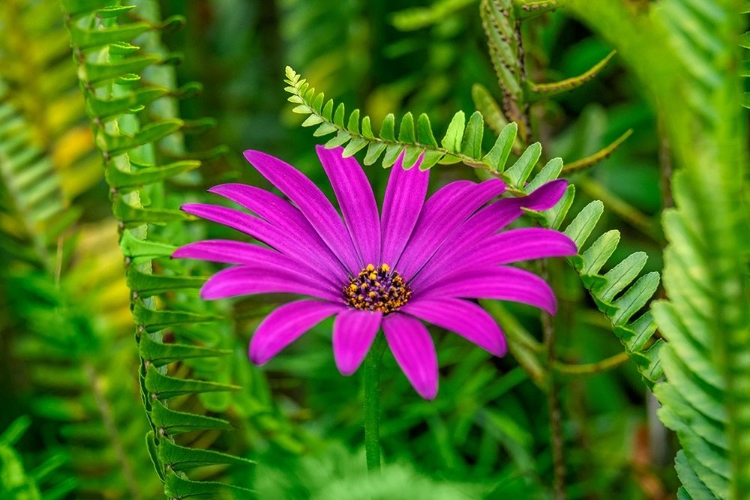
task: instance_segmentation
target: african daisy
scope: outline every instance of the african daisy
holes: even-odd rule
[[[221,240],[198,241],[179,248],[173,256],[234,264],[211,277],[200,291],[204,300],[254,294],[285,293],[309,296],[278,307],[259,325],[250,342],[250,360],[261,365],[324,319],[335,315],[332,338],[336,366],[344,376],[356,372],[381,328],[395,359],[416,391],[427,400],[435,398],[438,388],[438,365],[434,344],[423,321],[456,333],[497,356],[503,356],[507,349],[503,333],[495,321],[473,299],[495,299],[527,303],[554,315],[557,303],[550,287],[539,276],[507,264],[529,259],[575,255],[577,246],[566,236],[554,230],[538,228],[502,229],[523,214],[522,207],[543,211],[557,204],[568,183],[559,179],[543,185],[526,198],[498,198],[506,188],[499,178],[481,182],[457,181],[444,186],[425,201],[430,173],[415,167],[404,171],[400,160],[392,167],[381,212],[362,168],[354,158],[342,158],[342,149],[317,148],[317,153],[334,190],[343,218],[313,182],[289,164],[262,152],[245,151],[246,159],[290,200],[253,186],[229,183],[209,189],[252,213],[210,204],[188,204],[181,207],[186,212],[236,229],[267,245]]]

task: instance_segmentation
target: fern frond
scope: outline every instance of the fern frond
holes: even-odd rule
[[[629,129],[611,143],[595,153],[584,158],[579,159],[573,162],[569,163],[564,167],[563,172],[567,174],[587,169],[606,159],[616,151],[622,143],[624,143],[633,133],[633,129]]]
[[[644,252],[637,252],[630,255],[606,272],[601,272],[617,248],[620,238],[620,231],[613,230],[606,232],[585,249],[585,245],[604,211],[603,202],[596,200],[584,207],[563,230],[577,245],[580,253],[569,260],[602,313],[610,320],[614,332],[625,348],[626,352],[638,369],[647,385],[652,388],[664,373],[658,356],[664,342],[653,337],[657,327],[650,312],[641,312],[657,291],[660,279],[658,272],[651,272],[638,277],[648,258]],[[528,194],[544,183],[557,178],[564,169],[561,159],[550,160],[535,176],[531,177],[531,169],[522,171],[517,178],[516,186],[519,191]],[[530,215],[538,219],[544,227],[560,229],[570,210],[575,194],[575,186],[570,185],[562,199],[555,207],[543,213],[528,211]]]
[[[309,116],[301,126],[319,126],[313,134],[319,136],[337,133],[335,137],[326,143],[326,147],[357,144],[344,150],[344,155],[352,155],[366,147],[365,165],[373,164],[384,151],[383,166],[391,166],[404,151],[404,168],[410,168],[423,153],[422,168],[429,168],[441,161],[451,163],[462,161],[469,166],[481,168],[504,180],[514,195],[527,195],[544,183],[558,178],[564,171],[562,159],[556,157],[537,171],[537,165],[542,153],[540,143],[534,143],[525,150],[513,164],[505,168],[517,138],[518,126],[514,123],[507,124],[500,132],[493,148],[484,156],[481,149],[481,140],[484,133],[483,116],[477,111],[466,125],[464,112],[455,114],[439,147],[436,143],[427,115],[420,115],[418,133],[414,133],[413,115],[407,113],[402,120],[397,140],[395,133],[395,118],[389,114],[384,122],[379,137],[372,133],[369,117],[360,118],[359,110],[352,111],[347,121],[343,104],[335,108],[332,99],[324,104],[324,94],[318,93],[291,68],[287,68],[286,90],[291,94],[289,101],[297,105],[293,111]],[[659,283],[659,273],[651,273],[636,279],[646,260],[645,253],[634,254],[607,273],[600,273],[619,243],[619,231],[609,231],[584,252],[583,247],[603,212],[603,204],[597,200],[582,210],[564,231],[578,244],[580,252],[571,262],[600,309],[611,321],[614,331],[650,387],[662,374],[657,355],[661,342],[653,340],[655,326],[649,312],[630,321],[651,299]],[[571,186],[556,207],[542,214],[534,214],[544,226],[559,230],[573,202],[575,187]]]
[[[740,275],[747,265],[745,256],[746,240],[742,235],[750,223],[741,205],[747,185],[747,144],[741,138],[746,136],[746,117],[742,109],[742,87],[733,73],[741,64],[742,51],[735,43],[744,23],[740,16],[741,2],[724,1],[698,2],[687,0],[664,1],[660,16],[689,86],[684,87],[685,105],[696,128],[689,131],[680,130],[676,142],[683,156],[684,170],[674,175],[672,185],[677,209],[665,212],[663,223],[670,244],[665,253],[665,284],[669,301],[655,304],[653,313],[669,343],[662,355],[667,379],[657,392],[663,405],[660,416],[666,425],[676,431],[685,452],[677,469],[686,492],[693,497],[708,489],[715,498],[741,499],[750,495],[750,444],[742,438],[750,428],[750,419],[742,409],[747,407],[750,388],[750,370],[745,360],[750,353],[750,316],[745,306],[747,283]]]
[[[146,421],[129,403],[134,386],[121,370],[132,360],[133,349],[112,349],[103,340],[116,341],[114,333],[129,325],[128,317],[124,323],[121,312],[127,312],[122,271],[106,251],[107,242],[112,243],[113,231],[101,235],[100,230],[76,224],[80,208],[71,204],[62,188],[62,172],[55,168],[51,152],[39,146],[42,136],[28,133],[34,128],[14,105],[16,95],[8,92],[1,100],[9,126],[3,128],[7,140],[0,156],[0,188],[11,203],[5,204],[6,218],[0,226],[0,235],[14,229],[12,224],[20,222],[20,229],[10,236],[36,242],[28,260],[36,264],[36,271],[17,265],[19,256],[11,254],[6,260],[9,285],[14,289],[12,315],[17,323],[14,350],[28,367],[34,389],[44,395],[35,399],[34,414],[58,423],[63,444],[70,449],[70,463],[75,473],[74,487],[79,491],[99,492],[103,477],[107,477],[109,497],[146,498],[154,492],[153,483],[135,478],[135,469],[147,459],[138,435],[146,431]],[[89,304],[94,312],[84,313],[79,304]],[[91,266],[99,272],[91,275]],[[59,143],[52,141],[51,150]]]
[[[58,2],[54,0],[42,0],[32,3],[16,0],[10,0],[0,5],[0,22],[14,29],[0,30],[0,75],[10,87],[9,100],[25,117],[35,142],[46,150],[55,152],[48,157],[59,175],[62,190],[68,200],[72,200],[94,186],[100,180],[101,160],[93,146],[93,139],[84,111],[84,102],[79,90],[75,70],[70,64],[70,47],[65,27],[59,14]]]
[[[226,391],[233,391],[231,363],[189,363],[192,358],[215,360],[232,352],[231,333],[216,321],[225,314],[220,305],[201,302],[196,293],[204,280],[194,274],[208,274],[197,264],[190,265],[169,260],[175,240],[187,241],[188,235],[179,222],[187,219],[183,212],[163,207],[164,181],[180,176],[195,176],[203,153],[187,154],[181,136],[188,129],[211,124],[207,121],[189,124],[177,117],[175,96],[183,93],[174,88],[173,64],[177,57],[168,53],[160,41],[158,29],[182,24],[182,19],[161,20],[156,2],[144,0],[127,7],[111,1],[64,0],[68,26],[89,116],[93,125],[96,144],[104,157],[106,178],[112,191],[113,212],[120,226],[120,248],[126,264],[126,277],[138,344],[141,396],[151,428],[147,440],[147,448],[167,496],[178,498],[193,496],[222,497],[226,493],[241,499],[248,490],[226,486],[203,474],[186,473],[189,469],[213,465],[216,472],[230,465],[248,465],[250,461],[226,453],[184,446],[191,442],[213,443],[217,431],[231,427],[222,414],[231,404]],[[196,342],[192,326],[208,322],[213,327]],[[164,342],[165,335],[174,336],[174,341]],[[182,437],[192,432],[190,442]],[[209,410],[220,415],[207,416]]]
[[[515,140],[515,124],[510,125],[506,132],[499,137],[491,151],[487,155],[482,155],[481,144],[484,131],[483,118],[479,112],[473,113],[467,124],[465,113],[459,112],[454,115],[439,145],[435,137],[429,118],[426,114],[420,115],[415,125],[413,114],[408,113],[402,118],[396,134],[396,120],[393,114],[386,116],[377,135],[373,131],[369,116],[360,117],[360,112],[356,109],[347,116],[344,105],[339,103],[334,112],[334,102],[330,98],[324,105],[324,93],[318,93],[291,68],[287,67],[286,89],[291,95],[288,100],[297,105],[292,111],[309,117],[302,123],[303,127],[318,127],[313,133],[316,137],[337,134],[326,143],[326,147],[345,146],[344,156],[351,156],[366,148],[364,163],[371,166],[381,158],[384,168],[391,167],[404,152],[404,168],[412,168],[422,154],[421,169],[426,170],[438,163],[449,164],[461,162],[471,166],[484,169],[495,175],[502,174],[513,143],[508,140]]]
[[[598,76],[616,54],[616,51],[612,51],[602,60],[580,75],[556,82],[539,84],[531,82],[527,82],[527,99],[531,100],[551,97],[566,92],[571,91],[584,85]]]
[[[657,302],[652,310],[666,342],[660,353],[666,381],[654,390],[662,403],[660,416],[666,425],[676,431],[683,449],[677,456],[676,468],[683,485],[679,494],[683,498],[745,499],[750,493],[750,444],[743,438],[750,426],[746,411],[750,389],[750,371],[744,361],[750,354],[750,321],[746,307],[747,283],[743,276],[747,267],[746,256],[748,219],[743,207],[747,183],[746,117],[741,106],[743,90],[736,72],[741,66],[741,48],[736,44],[743,30],[741,13],[745,2],[730,0],[666,0],[653,7],[653,16],[631,11],[617,2],[598,4],[576,0],[567,0],[572,11],[607,38],[640,79],[643,87],[658,104],[679,169],[671,181],[676,207],[665,212],[663,222],[669,245],[665,252],[664,286],[669,300]]]
[[[7,216],[0,219],[0,234],[7,242],[3,247],[5,251],[11,252],[11,257],[25,260],[49,271],[54,270],[59,237],[70,229],[80,215],[80,210],[70,207],[69,201],[63,192],[61,182],[48,152],[38,145],[30,131],[31,127],[23,114],[11,101],[8,86],[0,79],[0,202],[0,206]],[[26,241],[35,252],[14,252],[13,248],[22,249]]]

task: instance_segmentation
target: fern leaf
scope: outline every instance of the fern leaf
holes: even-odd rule
[[[138,1],[132,9],[110,1],[66,0],[63,4],[68,16],[68,27],[73,50],[82,56],[76,59],[89,115],[95,131],[95,142],[105,160],[105,177],[112,190],[113,212],[121,228],[120,246],[126,263],[126,281],[137,331],[141,395],[151,427],[156,431],[147,437],[147,449],[167,495],[181,498],[195,495],[217,497],[224,491],[234,489],[215,481],[196,481],[187,476],[184,470],[211,465],[247,465],[247,461],[216,450],[195,449],[176,444],[174,436],[188,432],[203,433],[205,443],[215,440],[213,430],[230,428],[227,420],[203,414],[208,410],[221,414],[231,402],[228,398],[218,398],[211,395],[236,390],[237,386],[223,382],[231,380],[227,363],[190,364],[190,359],[213,359],[228,355],[229,333],[222,327],[213,329],[219,334],[212,337],[203,336],[200,344],[194,342],[193,325],[216,321],[222,316],[217,306],[186,298],[194,294],[205,280],[193,275],[192,270],[170,261],[168,267],[158,261],[168,258],[174,247],[166,243],[158,227],[169,227],[170,244],[175,234],[188,238],[179,222],[189,219],[184,213],[149,202],[150,194],[162,190],[164,181],[197,168],[200,164],[197,157],[208,157],[220,153],[221,149],[190,155],[184,151],[182,133],[200,131],[214,124],[210,119],[186,123],[173,113],[175,96],[191,94],[196,86],[188,86],[180,91],[172,88],[173,76],[171,66],[180,57],[167,54],[160,42],[157,30],[183,24],[183,19],[160,20],[155,2],[148,0]],[[197,396],[207,410],[183,410],[185,396]],[[190,375],[170,373],[176,363],[192,367]],[[164,342],[165,327],[176,337],[174,342]],[[315,91],[301,81],[303,94],[311,96]],[[177,291],[182,300],[164,297]],[[149,113],[135,114],[145,107],[149,107]],[[121,17],[127,12],[134,22]]]
[[[377,135],[373,132],[370,118],[366,116],[360,118],[360,111],[356,110],[347,116],[342,105],[337,106],[335,115],[333,111],[334,104],[331,99],[320,109],[321,96],[291,68],[287,66],[285,82],[289,85],[285,89],[291,94],[290,101],[298,104],[292,111],[307,116],[301,126],[316,126],[315,137],[336,133],[335,137],[326,143],[326,147],[345,146],[345,154],[350,155],[365,150],[364,164],[370,165],[380,160],[385,168],[392,166],[400,155],[404,154],[404,166],[409,169],[422,156],[421,169],[428,169],[439,163],[446,164],[462,162],[473,167],[484,169],[496,175],[503,171],[516,137],[517,126],[512,123],[506,126],[494,148],[487,155],[483,155],[481,147],[484,131],[482,114],[477,112],[472,115],[467,124],[466,115],[460,111],[454,115],[438,146],[429,118],[423,114],[415,122],[412,114],[406,113],[396,128],[396,117],[391,114],[386,116]],[[310,116],[317,117],[310,122]]]
[[[746,122],[742,108],[742,88],[735,72],[741,65],[741,49],[736,42],[742,31],[743,2],[727,0],[700,2],[692,0],[664,0],[654,12],[653,18],[635,15],[616,3],[597,5],[570,0],[567,5],[590,25],[607,26],[601,30],[631,67],[667,119],[664,123],[680,169],[671,179],[676,208],[664,213],[664,226],[669,244],[665,253],[664,283],[668,300],[657,302],[652,310],[662,333],[668,341],[660,351],[666,381],[655,389],[663,405],[660,416],[667,426],[676,431],[683,449],[677,456],[676,467],[682,483],[681,497],[744,499],[750,494],[750,446],[742,438],[750,424],[741,408],[746,407],[750,376],[746,363],[750,338],[748,314],[744,304],[747,288],[741,276],[746,267],[743,251],[748,222],[741,206],[746,185],[747,145],[736,138],[745,136]],[[647,61],[641,58],[645,47],[652,51]],[[640,37],[628,37],[636,29]]]
[[[527,82],[528,90],[532,95],[527,95],[528,98],[533,99],[535,94],[539,98],[548,98],[552,96],[578,88],[596,77],[606,66],[615,55],[617,51],[612,51],[603,59],[588,70],[580,75],[563,80],[558,82],[538,84],[531,82]]]

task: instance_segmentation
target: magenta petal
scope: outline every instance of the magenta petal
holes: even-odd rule
[[[172,258],[185,258],[232,264],[241,264],[257,266],[267,264],[277,267],[282,267],[292,270],[296,270],[310,277],[326,282],[335,287],[341,285],[329,276],[321,272],[315,267],[311,265],[301,265],[298,261],[271,249],[252,244],[230,240],[206,240],[187,244],[177,249],[173,254]]]
[[[497,265],[542,258],[572,256],[577,254],[577,245],[566,235],[553,229],[537,228],[521,228],[503,232],[490,238],[483,247],[482,253],[487,254],[487,263]]]
[[[358,273],[364,266],[356,254],[350,235],[339,215],[320,189],[309,179],[300,172],[290,165],[270,155],[256,151],[245,151],[245,157],[259,172],[291,200],[300,210],[330,249],[345,265],[350,272],[354,274]]]
[[[430,268],[430,272],[421,272],[409,283],[414,290],[431,287],[433,283],[444,280],[450,280],[461,275],[471,269],[484,268],[526,260],[553,257],[571,256],[577,254],[577,248],[574,242],[564,234],[554,230],[541,228],[522,228],[503,232],[485,239],[477,243],[472,247],[454,257],[449,264],[441,268],[437,267]]]
[[[454,279],[442,280],[430,287],[415,291],[415,295],[421,299],[432,298],[444,298],[449,297],[475,299],[483,298],[513,301],[528,304],[544,310],[554,315],[556,311],[556,301],[553,291],[547,283],[536,275],[520,269],[509,267],[493,267],[485,269],[474,269],[466,271]]]
[[[377,265],[380,260],[380,240],[381,236],[379,215],[377,205],[369,182],[361,166],[353,157],[343,158],[343,148],[327,149],[322,146],[317,146],[316,150],[322,165],[329,178],[343,215],[351,237],[357,249],[362,262],[366,264],[370,263]]]
[[[220,206],[205,204],[185,204],[180,208],[185,212],[226,226],[240,231],[288,255],[296,255],[299,251],[299,244],[298,233],[291,231],[284,231],[272,225],[266,221],[237,210]]]
[[[411,384],[419,395],[426,399],[431,400],[436,397],[438,389],[438,370],[437,357],[434,344],[425,326],[417,319],[407,315],[398,313],[391,313],[383,318],[382,325],[387,342],[397,362]]]
[[[364,359],[377,333],[381,323],[383,313],[348,309],[338,314],[334,323],[332,341],[335,360],[338,370],[347,377],[356,371]]]
[[[203,286],[201,290],[201,298],[211,300],[243,295],[249,295],[267,293],[286,293],[308,295],[319,298],[343,303],[342,295],[329,284],[323,283],[297,271],[281,266],[266,265],[257,267],[243,266],[233,267],[220,271],[210,278]]]
[[[446,238],[439,250],[424,266],[415,279],[419,279],[421,274],[426,273],[430,274],[440,272],[444,268],[453,266],[458,260],[458,256],[499,231],[507,225],[523,215],[522,207],[538,211],[542,211],[551,208],[559,201],[568,185],[566,180],[555,180],[542,185],[529,195],[524,197],[500,199],[478,211]]]
[[[407,246],[399,260],[396,269],[408,280],[425,264],[452,232],[478,209],[493,198],[501,194],[505,189],[504,183],[498,179],[493,179],[463,189],[454,195],[445,197],[433,202],[438,193],[430,199],[425,206]]]
[[[297,247],[303,246],[310,261],[316,265],[332,275],[342,275],[345,270],[344,266],[330,250],[300,211],[281,197],[257,187],[241,184],[233,184],[229,183],[215,186],[208,191],[224,197],[240,205],[256,214],[284,233],[294,236]]]
[[[400,311],[460,335],[496,356],[503,356],[507,350],[505,339],[501,329],[488,313],[477,304],[463,300],[450,298],[442,299],[416,299],[401,307]]]
[[[419,168],[403,169],[403,153],[392,167],[384,198],[382,217],[382,262],[393,265],[401,254],[412,233],[421,211],[427,191],[429,179],[429,170],[422,172]]]
[[[261,366],[306,332],[320,322],[345,308],[344,306],[330,303],[310,300],[301,300],[288,303],[279,307],[269,314],[258,327],[251,340],[249,348],[249,355],[252,362]]]

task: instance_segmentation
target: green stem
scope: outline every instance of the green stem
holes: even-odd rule
[[[381,464],[381,450],[379,438],[379,415],[380,409],[379,405],[380,391],[380,370],[382,358],[386,344],[384,335],[378,333],[364,361],[364,418],[366,458],[368,471],[379,471]]]
[[[552,366],[558,373],[568,375],[587,375],[600,373],[617,367],[623,364],[629,360],[629,356],[627,352],[622,352],[618,354],[594,363],[584,364],[567,364],[556,361]]]

